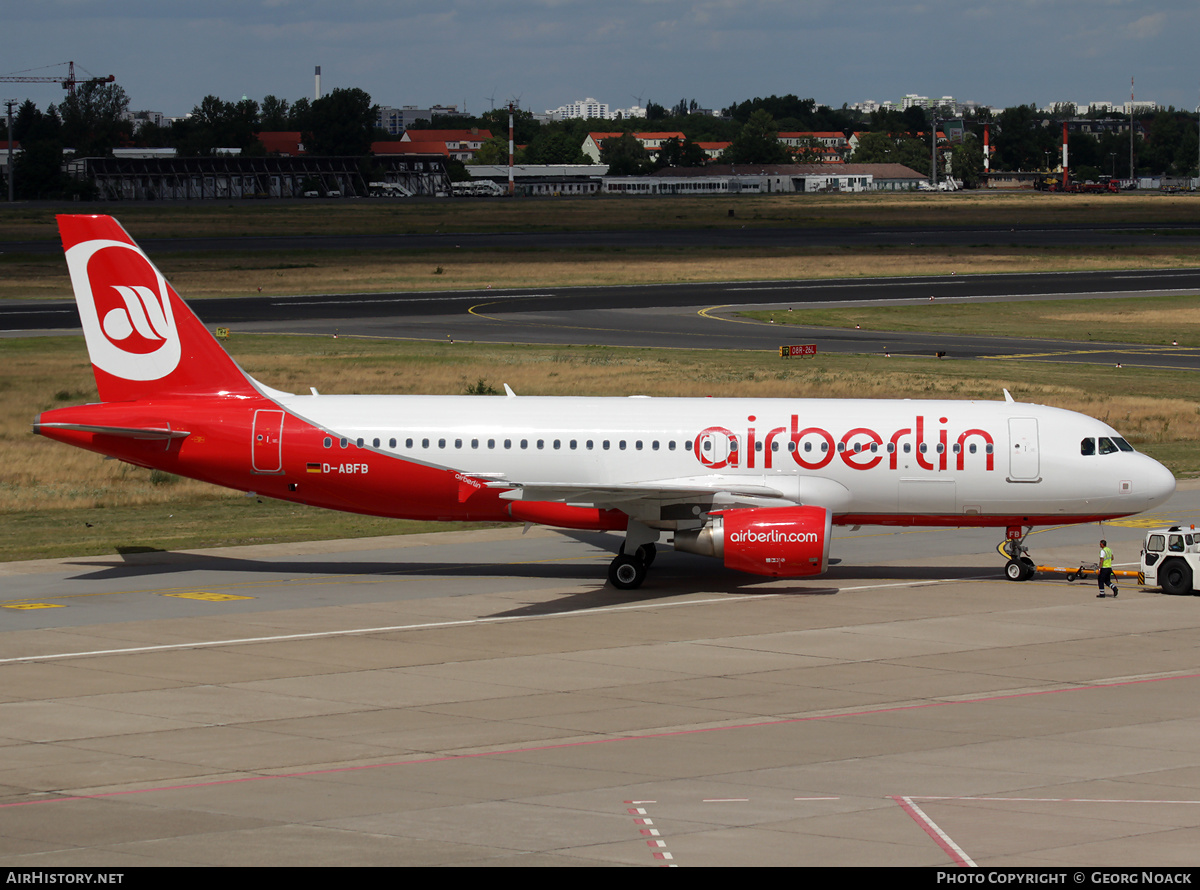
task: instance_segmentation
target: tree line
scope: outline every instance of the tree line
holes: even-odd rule
[[[646,118],[539,121],[528,110],[514,110],[513,121],[518,164],[576,164],[589,162],[581,147],[591,131],[619,134],[603,142],[601,159],[614,175],[643,173],[666,167],[701,166],[709,160],[700,142],[729,142],[719,162],[734,164],[775,164],[818,160],[823,149],[815,140],[792,149],[778,141],[778,132],[860,132],[859,147],[848,160],[858,163],[899,163],[929,176],[931,115],[921,107],[863,113],[845,107],[837,110],[791,94],[734,102],[718,116],[702,112],[696,99],[682,99],[669,108],[650,101]],[[395,139],[376,127],[378,108],[361,89],[338,89],[319,99],[286,100],[269,94],[261,102],[245,98],[233,102],[207,95],[186,118],[159,125],[148,121],[137,127],[128,118],[129,99],[119,84],[89,83],[44,112],[27,100],[14,118],[13,136],[24,148],[15,168],[18,198],[86,196],[86,186],[60,172],[66,150],[78,157],[109,155],[117,147],[173,148],[181,157],[208,156],[222,149],[236,149],[248,157],[267,154],[258,134],[265,131],[298,131],[309,154],[366,157],[373,141]],[[1105,174],[1120,178],[1151,173],[1185,176],[1197,171],[1198,142],[1196,114],[1170,109],[1135,119],[1132,169],[1127,119],[1118,114],[1090,116],[1113,124],[1097,133],[1073,132],[1069,137],[1071,167],[1079,179],[1095,179]],[[1052,169],[1061,155],[1061,129],[1056,122],[1073,114],[1073,107],[1049,115],[1028,104],[1008,108],[993,117],[986,111],[965,120],[962,140],[939,151],[939,176],[948,172],[972,186],[982,175],[982,128],[989,123],[992,170]],[[478,116],[439,117],[414,128],[490,130],[491,137],[477,154],[476,163],[507,163],[509,111],[496,108]],[[650,156],[632,134],[639,131],[680,132],[684,138],[670,140]],[[451,174],[466,178],[460,167]]]

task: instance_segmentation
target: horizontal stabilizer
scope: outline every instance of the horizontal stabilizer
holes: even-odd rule
[[[189,436],[191,432],[167,427],[121,427],[97,425],[70,423],[34,423],[34,433],[41,434],[42,429],[52,429],[65,430],[143,440],[168,440],[185,438]]]

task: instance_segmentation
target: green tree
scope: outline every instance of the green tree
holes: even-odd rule
[[[263,130],[272,132],[289,130],[289,104],[287,100],[279,98],[273,95],[268,95],[264,97],[260,110],[259,122]]]
[[[494,136],[483,143],[473,159],[473,163],[479,165],[503,165],[508,163],[508,142],[507,137]]]
[[[636,175],[648,172],[651,166],[642,143],[630,133],[625,133],[618,137],[612,137],[603,141],[600,147],[600,162],[609,166],[608,174],[613,176]]]
[[[65,196],[73,190],[74,182],[62,172],[63,146],[61,135],[61,122],[53,105],[44,115],[33,102],[27,100],[19,109],[14,121],[13,136],[21,145],[22,151],[14,160],[14,177],[15,197],[23,200],[56,198]]]
[[[124,90],[114,83],[87,82],[79,85],[60,106],[59,113],[61,119],[63,144],[75,149],[78,156],[97,156],[110,155],[113,148],[129,142],[132,134],[131,122],[121,119],[128,109],[129,100]]]
[[[977,188],[982,179],[983,167],[982,145],[974,135],[968,134],[963,141],[952,149],[949,174],[955,178],[961,180],[966,188]]]
[[[778,141],[775,120],[765,109],[759,109],[752,112],[740,131],[722,155],[723,162],[733,164],[777,164],[788,163],[791,157],[786,147]]]
[[[930,154],[928,144],[916,139],[903,136],[896,138],[880,132],[871,132],[860,135],[858,145],[851,159],[851,163],[895,163],[902,164],[924,175],[928,175],[930,168]]]
[[[308,153],[323,156],[362,156],[370,151],[379,107],[372,104],[370,95],[358,88],[334,89],[330,94],[312,102],[310,120],[310,130],[302,134]]]

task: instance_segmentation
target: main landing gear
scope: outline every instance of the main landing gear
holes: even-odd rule
[[[641,523],[631,519],[628,524],[626,541],[622,545],[618,554],[610,563],[608,577],[613,587],[620,590],[630,590],[639,588],[645,580],[647,571],[653,563],[657,553],[656,544],[658,532]]]
[[[1008,527],[1006,540],[1000,543],[997,548],[998,552],[1007,558],[1004,572],[1007,579],[1011,581],[1026,581],[1035,574],[1035,563],[1027,554],[1029,548],[1022,543],[1033,527],[1026,528],[1023,534],[1020,526]]]

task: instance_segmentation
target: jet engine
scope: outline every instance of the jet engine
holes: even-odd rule
[[[702,529],[677,531],[674,540],[675,550],[722,558],[728,568],[760,575],[790,577],[819,575],[827,570],[832,521],[830,511],[813,505],[730,510],[712,516],[710,522]]]

